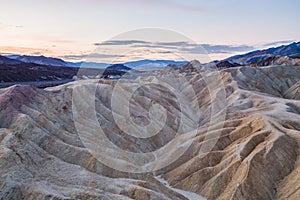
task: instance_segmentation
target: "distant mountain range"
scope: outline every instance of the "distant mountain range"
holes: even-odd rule
[[[149,68],[160,68],[164,67],[168,65],[182,65],[187,63],[187,61],[183,61],[165,60],[154,60],[144,59],[146,60],[141,60],[129,62],[125,62],[124,65],[125,65],[132,68],[146,69]]]
[[[38,82],[43,83],[41,87],[45,87],[59,84],[66,81],[71,81],[75,79],[93,78],[97,77],[99,78],[118,79],[129,71],[138,73],[139,72],[145,73],[148,70],[158,69],[167,66],[172,69],[178,69],[182,71],[190,72],[199,67],[204,70],[211,67],[215,67],[218,69],[234,68],[235,67],[248,65],[254,67],[276,65],[281,65],[300,66],[300,42],[269,49],[259,50],[240,55],[233,56],[226,59],[205,64],[195,60],[190,62],[183,61],[163,60],[141,60],[117,64],[113,64],[92,62],[68,62],[61,59],[42,56],[12,55],[8,56],[0,56],[0,87],[7,87],[7,84],[12,84],[34,82],[34,83]],[[45,85],[44,82],[52,82],[50,83]],[[85,70],[79,70],[80,68]]]
[[[0,55],[0,64],[9,64],[7,65],[19,64],[23,62],[17,60],[11,59],[7,57],[3,56]]]
[[[218,61],[214,61],[205,65],[214,65],[218,68],[227,68],[246,65],[255,66],[278,65],[300,65],[300,42],[295,42],[288,45],[279,46],[279,47],[253,51],[245,54],[232,56],[223,60]],[[83,68],[87,68],[96,69],[94,68],[104,69],[112,65],[108,63],[86,62],[70,62],[57,58],[41,56],[18,55],[0,56],[0,65],[7,65],[30,64],[28,63],[46,66],[53,66]],[[187,61],[161,60],[154,60],[144,59],[146,60],[129,61],[131,62],[119,63],[127,67],[134,69],[150,69],[161,68],[167,66],[177,66],[184,65],[188,63]]]
[[[68,65],[68,63],[62,60],[63,59],[49,57],[41,56],[37,56],[19,55],[11,55],[6,57],[8,57],[8,58],[19,61],[25,63],[33,63],[42,65],[55,66],[62,66],[67,67]]]
[[[286,56],[290,58],[291,59],[295,59],[300,58],[300,42],[294,42],[294,43],[287,45],[283,45],[275,48],[271,48],[262,50],[253,51],[245,54],[232,56],[224,60],[229,62],[233,64],[235,63],[241,65],[249,65],[261,62],[269,58],[277,58]]]
[[[73,67],[94,68],[105,68],[113,64],[108,63],[88,62],[70,62],[62,60],[63,59],[41,56],[40,56],[18,55],[9,55],[0,59],[0,64],[13,64],[28,63],[32,63],[42,65],[54,66]],[[170,64],[179,65],[185,64],[188,62],[186,61],[162,60],[154,60],[144,59],[146,60],[129,61],[131,62],[120,63],[132,68],[145,68],[143,69],[152,68],[159,68],[164,67]]]

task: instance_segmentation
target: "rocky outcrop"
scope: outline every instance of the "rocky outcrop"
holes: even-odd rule
[[[221,61],[216,64],[216,67],[220,69],[229,68],[241,66],[241,65],[236,63],[232,63],[226,60],[225,61]]]
[[[172,71],[161,71],[149,76],[136,78],[119,86],[120,81],[108,80],[83,80],[43,90],[30,86],[17,85],[0,91],[0,199],[160,199],[239,199],[299,199],[299,172],[300,112],[299,91],[300,67],[281,66],[256,68],[248,67],[237,67],[209,73],[193,71],[189,72],[176,69]],[[107,140],[120,149],[119,153],[113,152],[119,163],[114,165],[112,161],[104,159],[103,154],[111,152],[97,151],[91,148],[105,138],[96,136],[100,129],[94,129],[99,125]],[[125,115],[123,98],[129,99],[128,108],[132,122],[123,123],[121,116]],[[134,158],[136,163],[130,163],[131,156],[123,156],[122,151],[148,155],[145,160]],[[97,118],[97,123],[90,121],[90,103],[95,105],[93,112]],[[165,78],[171,75],[177,81],[173,82]],[[161,162],[152,162],[154,154]],[[78,88],[84,88],[83,93],[75,93]],[[153,130],[157,134],[143,136]],[[147,80],[150,84],[138,85],[142,82]],[[146,154],[160,149],[160,153]],[[176,153],[178,149],[183,149],[177,157]],[[141,125],[145,128],[140,129],[135,124]],[[181,93],[175,93],[174,88],[178,89]],[[138,138],[134,133],[141,134]],[[163,79],[165,84],[160,84]],[[82,136],[84,130],[86,135]]]
[[[300,66],[300,58],[293,58],[286,56],[271,56],[261,61],[256,63],[251,64],[249,65],[253,67],[268,66],[274,65],[279,66]]]

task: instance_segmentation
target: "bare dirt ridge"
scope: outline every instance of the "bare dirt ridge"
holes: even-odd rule
[[[216,84],[214,91],[208,91],[202,75],[196,72],[180,72],[177,76],[185,76],[193,86],[200,109],[201,119],[198,132],[192,137],[186,137],[192,144],[178,160],[168,166],[154,172],[137,174],[121,172],[103,164],[93,156],[83,144],[75,128],[72,109],[72,92],[78,84],[90,84],[95,80],[82,80],[43,90],[30,86],[16,85],[0,91],[0,199],[171,199],[189,199],[179,191],[187,191],[212,200],[239,199],[300,199],[299,159],[300,147],[300,68],[295,66],[272,66],[259,68],[251,67],[238,67],[221,70],[220,72],[225,88],[227,105],[219,110],[227,111],[224,124],[221,128],[216,124],[209,124],[210,108],[212,102],[210,97],[217,95],[220,89]],[[125,136],[114,122],[111,111],[110,96],[115,85],[115,80],[101,80],[98,84],[95,102],[97,117],[108,138],[120,148],[135,152],[140,151],[148,152],[161,147],[173,138],[174,134],[179,130],[177,123],[182,114],[188,119],[192,116],[188,113],[180,113],[175,96],[168,89],[159,87],[150,88],[144,87],[140,89],[131,105],[132,118],[138,123],[148,124],[149,120],[148,110],[153,98],[166,108],[168,120],[160,133],[146,140]],[[212,140],[216,131],[220,133],[216,143],[211,151],[204,154],[199,153],[201,146],[211,141],[205,140],[205,136],[210,135]],[[170,71],[161,71],[157,76],[162,76]]]

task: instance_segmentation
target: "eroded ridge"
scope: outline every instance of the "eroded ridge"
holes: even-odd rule
[[[0,97],[0,180],[0,197],[4,199],[64,199],[68,198],[75,199],[187,199],[182,190],[210,199],[298,199],[300,183],[298,178],[300,118],[299,86],[300,74],[300,67],[278,66],[259,68],[243,67],[227,69],[220,72],[226,96],[226,104],[218,108],[220,112],[212,112],[211,106],[222,90],[217,83],[210,91],[206,86],[204,75],[198,72],[180,72],[177,76],[184,76],[193,87],[196,96],[187,96],[189,112],[182,112],[177,97],[169,88],[156,85],[142,87],[133,94],[130,104],[131,117],[135,123],[146,125],[150,123],[149,109],[154,102],[164,106],[167,114],[166,122],[158,135],[147,138],[136,138],[125,133],[114,121],[110,97],[117,81],[97,80],[84,80],[42,90],[29,86],[17,85],[0,91]],[[145,173],[134,173],[122,172],[104,164],[92,154],[83,143],[74,123],[74,114],[72,110],[72,93],[77,85],[97,84],[95,103],[95,111],[98,121],[109,140],[121,149],[132,152],[151,152],[162,147],[174,139],[174,135],[181,133],[180,141],[189,143],[188,149],[175,161],[158,170]],[[198,125],[196,134],[185,134],[180,125],[181,116],[191,128],[195,123]],[[214,123],[213,119],[217,118],[222,112],[227,112],[224,121]],[[207,153],[201,149],[212,141],[216,142]],[[194,106],[199,106],[199,113],[193,113]],[[172,146],[165,153],[173,151],[176,146]],[[162,71],[156,76],[164,76],[166,72]],[[199,115],[199,121],[194,119]]]

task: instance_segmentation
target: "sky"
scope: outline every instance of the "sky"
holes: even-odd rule
[[[63,0],[0,0],[0,54],[17,54],[40,55],[57,57],[72,61],[87,60],[103,62],[113,62],[117,60],[126,61],[140,59],[188,59],[209,60],[222,59],[232,55],[263,48],[285,44],[300,40],[300,28],[299,24],[300,16],[300,0],[187,0],[183,1],[177,0]]]

